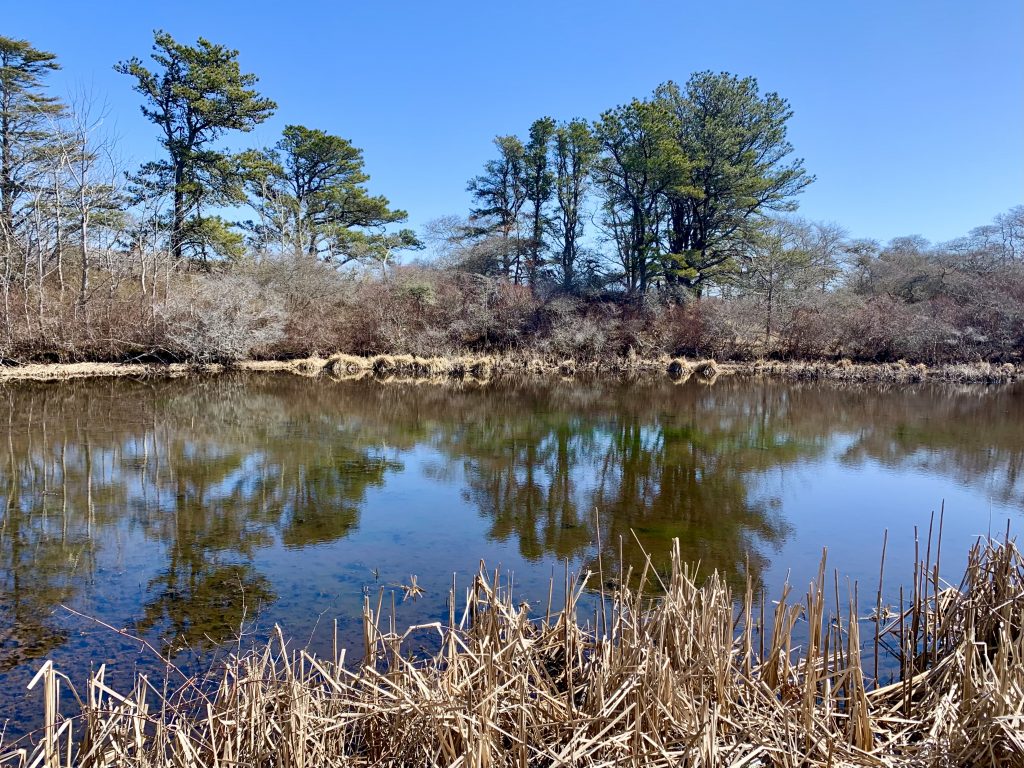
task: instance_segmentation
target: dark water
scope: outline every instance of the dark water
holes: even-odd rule
[[[773,591],[788,577],[800,588],[816,573],[823,546],[831,563],[874,594],[883,530],[889,528],[888,583],[909,582],[915,525],[926,530],[932,513],[945,503],[944,570],[953,577],[976,536],[1001,531],[1024,511],[1024,388],[983,389],[839,387],[721,378],[712,387],[696,383],[541,382],[464,387],[303,379],[289,375],[227,376],[199,380],[105,381],[6,385],[0,391],[0,633],[0,716],[16,734],[39,708],[40,694],[24,687],[45,657],[80,682],[91,667],[107,662],[116,683],[154,663],[138,643],[64,610],[61,605],[148,639],[186,664],[200,665],[244,623],[252,639],[279,622],[296,642],[329,650],[336,620],[341,641],[356,648],[363,595],[395,594],[400,625],[443,617],[452,578],[464,585],[481,562],[512,572],[524,598],[542,601],[553,569],[585,570],[596,560],[598,520],[605,563],[642,557],[632,530],[662,568],[673,536],[706,573],[718,568],[737,586],[749,576]],[[397,587],[413,574],[427,594],[403,604]]]

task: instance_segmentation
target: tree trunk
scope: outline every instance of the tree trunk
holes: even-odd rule
[[[83,184],[80,196],[80,227],[81,249],[81,275],[78,305],[83,322],[88,329],[87,296],[89,289],[90,267],[90,259],[88,239],[88,217],[86,211],[85,188]]]
[[[36,249],[37,253],[36,263],[37,269],[37,320],[40,333],[41,339],[45,339],[44,323],[44,258],[42,244],[43,243],[39,242]]]
[[[4,326],[5,337],[8,347],[13,343],[13,331],[11,317],[10,292],[12,275],[11,270],[12,258],[10,241],[5,235],[3,244],[4,254],[3,272]]]
[[[175,261],[180,262],[183,254],[183,234],[185,213],[184,208],[183,177],[184,169],[180,162],[175,165],[174,171],[173,216],[171,239],[171,251]]]
[[[60,305],[63,305],[66,289],[63,270],[63,252],[64,238],[62,210],[62,192],[58,173],[59,167],[53,176],[54,212],[55,238],[56,236],[55,249],[56,266],[58,277]]]
[[[10,121],[8,115],[10,108],[9,102],[6,98],[0,107],[4,116],[0,121],[0,232],[3,236],[7,245],[7,256],[13,242],[13,206],[14,202],[13,163],[13,152]]]
[[[535,205],[533,215],[533,230],[531,244],[531,252],[530,261],[528,265],[528,282],[532,292],[536,292],[537,275],[539,264],[540,252],[543,230],[542,209],[539,205]]]

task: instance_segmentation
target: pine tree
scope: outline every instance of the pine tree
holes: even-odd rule
[[[65,109],[59,100],[44,93],[44,77],[60,68],[54,54],[36,49],[29,42],[0,36],[0,234],[5,246],[5,258],[9,258],[11,246],[23,222],[19,212],[28,192],[35,163],[39,160],[47,139],[52,133],[52,125]]]
[[[525,164],[525,149],[520,139],[514,136],[499,136],[493,141],[498,151],[498,158],[487,161],[484,173],[470,181],[467,188],[472,194],[477,204],[470,214],[471,234],[481,238],[498,238],[497,259],[501,273],[518,283],[522,277],[522,255],[525,245],[521,230],[521,214],[527,200]]]
[[[586,121],[577,119],[557,127],[553,141],[553,154],[555,202],[555,213],[550,224],[558,249],[554,259],[557,269],[559,284],[564,292],[573,292],[579,287],[582,256],[580,242],[583,236],[584,224],[583,206],[589,183],[590,174],[597,156],[597,143]]]
[[[406,211],[391,209],[387,197],[370,195],[364,185],[369,179],[363,168],[363,152],[343,138],[315,129],[292,125],[285,128],[282,139],[270,150],[247,153],[244,159],[252,170],[247,186],[251,204],[260,216],[259,221],[248,224],[258,245],[264,248],[276,247],[297,254],[304,253],[338,265],[359,260],[386,261],[395,249],[420,246],[410,229],[388,234],[385,226],[406,220]]]
[[[660,102],[634,99],[631,103],[606,112],[594,125],[594,134],[601,148],[601,156],[595,166],[595,177],[603,196],[604,223],[622,269],[621,277],[627,296],[641,302],[648,290],[661,275],[661,249],[660,234],[666,192],[680,184],[689,162],[674,139],[672,116]]]
[[[736,272],[737,262],[769,212],[795,210],[794,198],[814,179],[805,172],[800,159],[788,159],[793,149],[786,138],[786,124],[792,113],[786,100],[774,93],[761,94],[756,80],[723,73],[702,72],[692,75],[683,91],[671,81],[657,89],[655,97],[674,118],[674,128],[680,149],[690,162],[683,181],[667,192],[669,224],[668,247],[664,267],[666,282],[686,287],[699,294],[709,280]]]
[[[244,201],[245,168],[237,156],[214,148],[213,143],[231,131],[248,132],[271,116],[277,105],[254,90],[257,76],[241,72],[237,52],[199,37],[196,46],[182,45],[165,32],[156,31],[152,57],[159,69],[150,71],[138,57],[118,63],[114,69],[135,79],[134,89],[144,97],[143,114],[160,129],[160,142],[167,153],[167,159],[144,164],[137,177],[139,194],[155,195],[170,194],[173,199],[170,224],[171,252],[179,260],[188,251],[205,259],[209,250],[224,255],[235,255],[241,248],[241,236],[229,230],[220,216],[203,216],[203,206],[230,206]]]
[[[524,149],[524,175],[525,195],[531,206],[530,221],[530,235],[526,264],[527,282],[532,289],[536,290],[539,270],[542,264],[545,247],[544,236],[548,221],[545,209],[553,194],[553,175],[550,169],[549,153],[556,126],[555,121],[548,116],[535,121],[530,127],[529,140]]]

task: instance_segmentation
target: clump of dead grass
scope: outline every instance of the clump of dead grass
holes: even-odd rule
[[[684,380],[689,377],[691,370],[690,364],[683,358],[674,358],[669,363],[667,370],[669,377],[674,380]]]
[[[693,373],[698,379],[709,380],[714,380],[720,373],[720,368],[714,359],[701,361],[694,365],[693,369]]]

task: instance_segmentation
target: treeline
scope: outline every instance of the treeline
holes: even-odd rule
[[[583,292],[612,284],[630,300],[654,291],[679,299],[701,295],[748,259],[770,213],[795,210],[795,197],[812,181],[786,139],[786,123],[792,113],[786,101],[774,93],[761,95],[755,79],[705,72],[694,75],[683,89],[670,81],[656,89],[651,97],[606,111],[593,123],[578,119],[560,124],[548,117],[534,121],[525,142],[512,135],[495,139],[498,154],[468,186],[478,204],[465,224],[450,222],[452,240],[478,268],[536,288],[546,279],[564,292]]]
[[[368,189],[362,154],[350,141],[320,129],[288,124],[273,147],[239,150],[225,147],[272,116],[276,106],[240,66],[237,52],[202,39],[190,46],[157,31],[150,59],[131,58],[114,65],[136,92],[161,148],[160,159],[134,167],[119,157],[117,139],[104,131],[106,113],[85,93],[60,101],[47,91],[46,77],[60,67],[55,56],[21,40],[0,37],[0,357],[4,360],[227,360],[334,352],[435,354],[510,351],[582,359],[619,355],[835,357],[923,362],[1020,360],[1024,343],[1024,206],[1012,209],[955,241],[934,246],[915,236],[880,244],[851,238],[837,225],[803,221],[793,215],[800,192],[813,182],[787,140],[790,105],[749,78],[704,72],[590,119],[538,119],[523,136],[499,136],[495,155],[468,185],[474,205],[467,215],[437,219],[418,234],[400,227],[407,214]],[[398,255],[427,247],[432,255],[401,266]]]

